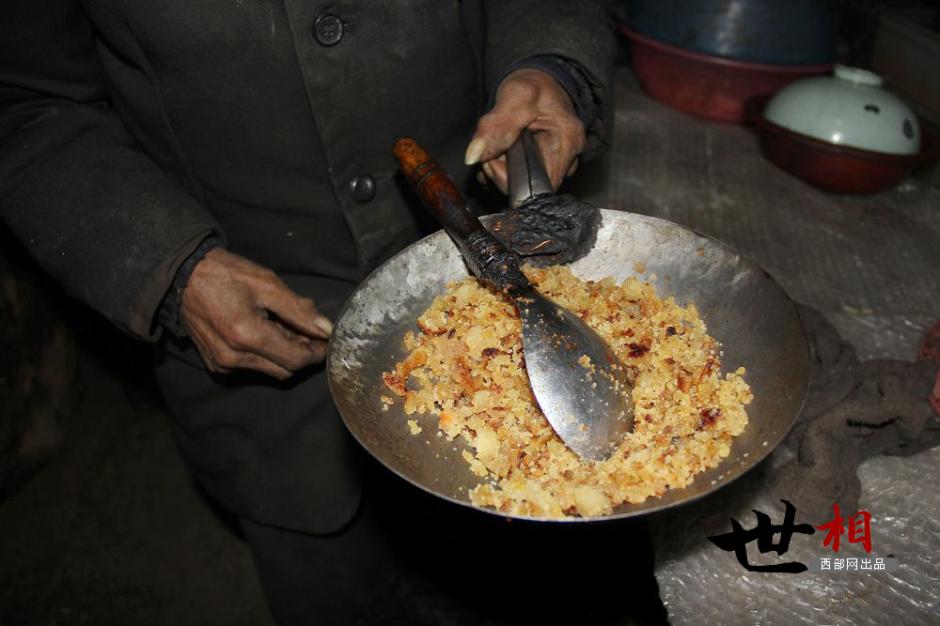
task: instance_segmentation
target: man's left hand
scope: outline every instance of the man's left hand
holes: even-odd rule
[[[526,127],[534,132],[542,153],[548,175],[556,189],[567,175],[573,174],[577,166],[577,159],[586,142],[585,130],[566,91],[548,74],[535,68],[523,68],[513,72],[503,80],[497,91],[494,107],[479,120],[476,131],[468,147],[465,158],[467,165],[482,163],[483,172],[506,194],[508,186],[505,153]]]

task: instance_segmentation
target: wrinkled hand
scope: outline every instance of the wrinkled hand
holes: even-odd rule
[[[577,166],[577,158],[586,143],[585,130],[567,93],[550,75],[537,69],[524,68],[513,72],[503,80],[498,89],[492,110],[479,119],[476,131],[468,147],[465,158],[467,166],[482,162],[482,171],[506,194],[508,185],[505,153],[523,129],[528,128],[534,132],[542,153],[548,174],[556,190],[566,175],[573,174]]]
[[[258,371],[282,380],[310,364],[321,362],[325,357],[327,340],[332,330],[332,322],[317,312],[312,300],[299,296],[289,289],[273,272],[246,259],[220,248],[214,248],[196,266],[181,298],[180,318],[210,372],[225,373],[238,369]]]

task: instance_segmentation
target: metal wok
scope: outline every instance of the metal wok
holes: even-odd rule
[[[755,400],[746,408],[750,419],[746,430],[732,442],[731,454],[717,467],[698,475],[692,484],[638,504],[622,504],[607,517],[550,519],[571,522],[624,518],[661,510],[705,496],[736,479],[761,461],[785,436],[801,408],[809,377],[809,349],[795,305],[769,274],[724,244],[667,220],[603,209],[603,223],[592,252],[570,266],[575,274],[586,280],[613,276],[619,281],[631,276],[656,277],[655,285],[660,296],[674,296],[681,305],[693,301],[713,337],[722,343],[724,372],[744,365]],[[438,437],[436,415],[405,416],[401,401],[383,411],[379,395],[386,394],[381,375],[406,355],[402,339],[406,330],[416,330],[416,319],[445,288],[448,282],[469,275],[457,248],[442,230],[410,246],[373,272],[350,298],[336,323],[327,360],[330,391],[352,436],[385,466],[414,485],[451,502],[506,517],[545,519],[510,515],[471,504],[467,493],[483,480],[472,474],[461,454],[466,442]],[[424,431],[414,437],[405,423],[414,418]]]

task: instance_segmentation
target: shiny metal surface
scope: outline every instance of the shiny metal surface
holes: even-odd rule
[[[679,303],[694,302],[711,333],[722,344],[724,372],[745,365],[755,399],[749,406],[750,425],[733,443],[730,456],[716,468],[698,475],[692,484],[641,504],[622,504],[607,518],[566,518],[571,522],[628,517],[668,508],[706,495],[739,477],[760,462],[786,434],[802,404],[809,372],[808,350],[796,309],[782,288],[767,273],[720,242],[671,222],[636,214],[603,210],[603,224],[592,252],[570,266],[583,280],[612,276],[619,280],[638,275],[654,281],[661,296],[674,296]],[[416,319],[445,288],[448,282],[469,275],[456,247],[442,231],[417,242],[373,272],[350,299],[336,323],[327,362],[331,392],[349,430],[362,445],[390,470],[422,489],[453,502],[472,507],[467,493],[482,480],[471,473],[461,454],[464,444],[437,436],[436,418],[431,415],[405,416],[400,402],[383,412],[380,396],[386,393],[380,376],[404,356],[403,333],[416,328]],[[418,436],[411,435],[405,421],[414,418],[423,429]],[[645,273],[636,272],[642,262]]]
[[[742,61],[778,65],[810,65],[830,63],[836,58],[837,6],[832,0],[699,0],[693,3],[686,0],[631,0],[627,3],[627,18],[632,28],[659,41],[696,52]]]
[[[553,189],[533,133],[528,130],[523,130],[518,139],[512,144],[507,152],[507,166],[509,206],[514,209],[518,208],[529,199],[540,194],[553,193]]]
[[[582,458],[594,460],[605,460],[633,425],[634,409],[630,393],[632,386],[626,369],[601,337],[574,314],[553,302],[531,287],[522,293],[512,295],[522,320],[522,339],[526,368],[534,395],[547,420],[565,444]],[[579,361],[586,356],[591,360],[588,365]]]

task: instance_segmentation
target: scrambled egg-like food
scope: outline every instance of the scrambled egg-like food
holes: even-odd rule
[[[672,298],[660,299],[652,285],[632,277],[619,285],[612,279],[582,281],[563,266],[540,269],[527,267],[524,271],[540,292],[578,315],[605,339],[627,367],[634,368],[635,426],[607,460],[595,462],[579,459],[556,435],[535,402],[527,378],[521,342],[521,325],[512,302],[471,277],[451,284],[417,320],[418,332],[408,332],[403,339],[409,355],[383,376],[387,388],[403,402],[406,415],[431,414],[437,417],[437,426],[448,439],[462,438],[467,444],[462,457],[483,481],[469,493],[472,503],[512,514],[545,517],[607,515],[622,502],[639,503],[690,483],[695,475],[716,465],[729,454],[732,438],[742,432],[749,421],[744,407],[753,399],[742,368],[721,377],[719,350],[693,305],[679,306]],[[408,421],[412,435],[421,432],[415,420]],[[384,405],[394,400],[383,395]]]

